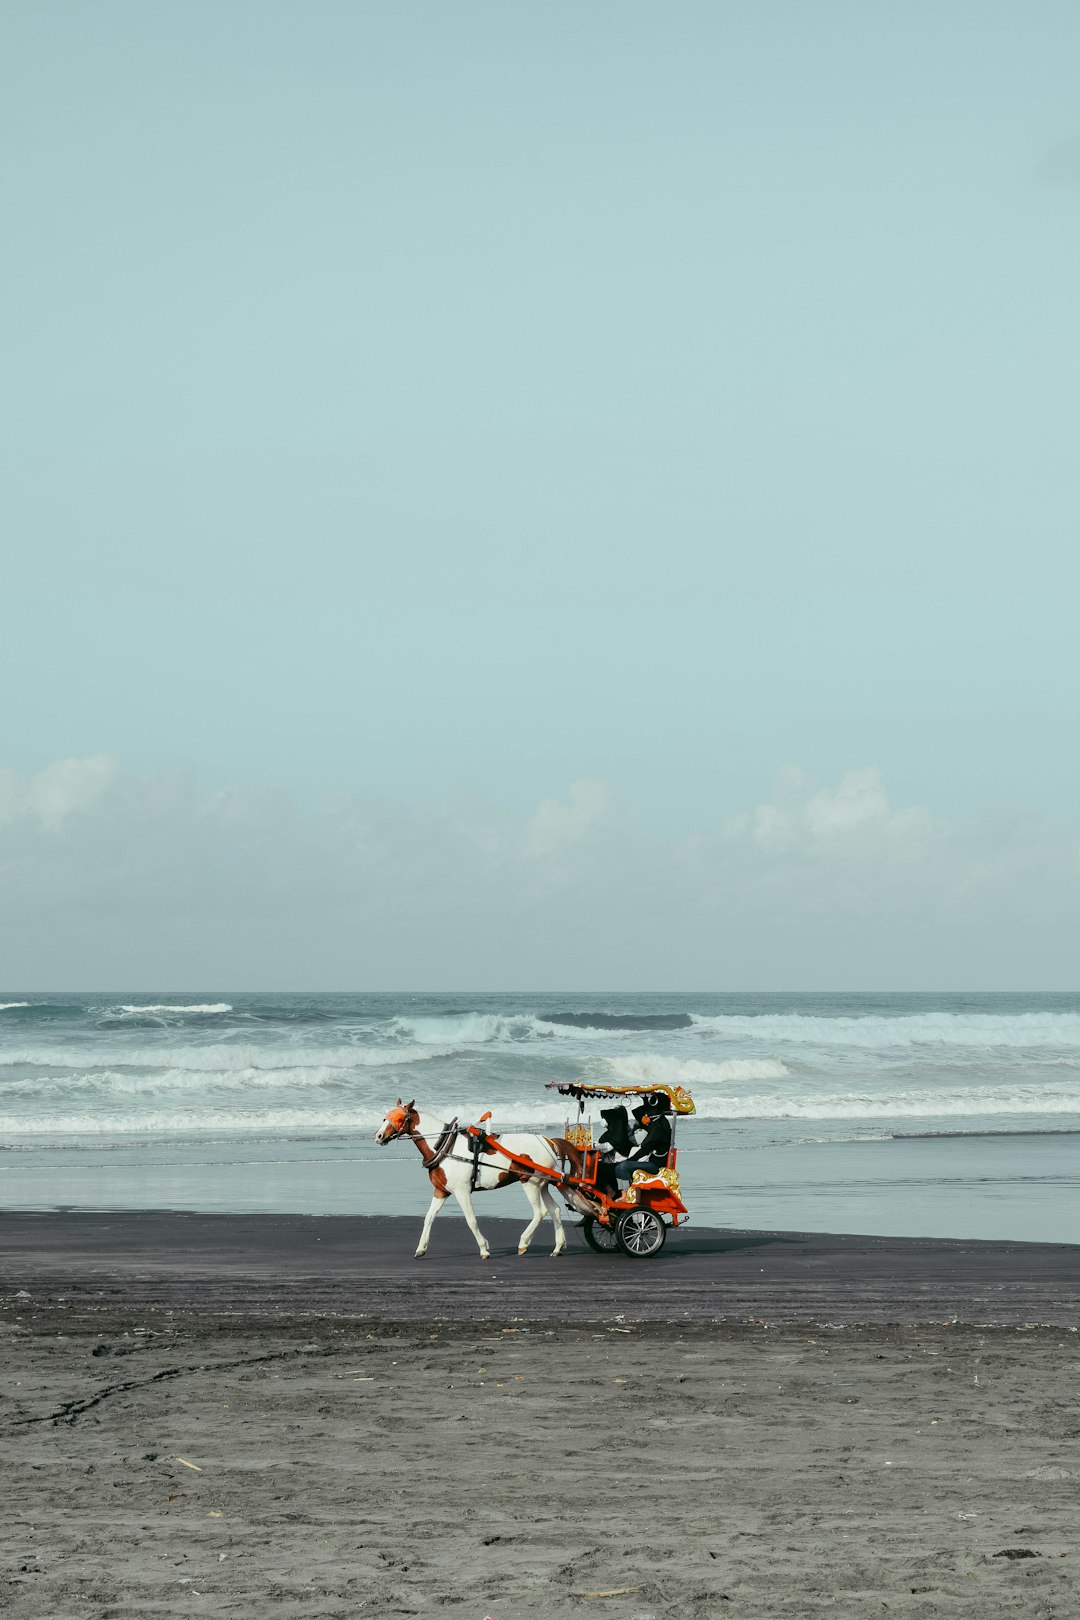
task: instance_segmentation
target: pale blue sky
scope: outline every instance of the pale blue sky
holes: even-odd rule
[[[488,3],[8,3],[0,59],[5,550],[2,763],[31,773],[69,756],[110,753],[137,774],[189,765],[205,790],[255,778],[312,802],[327,792],[429,804],[470,793],[518,815],[582,777],[607,779],[662,836],[706,826],[767,798],[775,772],[791,763],[832,782],[848,767],[880,766],[895,801],[960,816],[1005,799],[1080,818],[1076,657],[1080,336],[1080,6],[1069,3]]]

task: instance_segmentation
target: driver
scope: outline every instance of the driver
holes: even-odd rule
[[[669,1116],[671,1109],[670,1101],[661,1093],[648,1095],[639,1107],[633,1111],[633,1117],[644,1130],[643,1139],[632,1155],[615,1167],[616,1177],[629,1183],[638,1169],[654,1173],[665,1166],[672,1144],[672,1131]]]

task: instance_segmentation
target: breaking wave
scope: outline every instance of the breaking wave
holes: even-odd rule
[[[182,1070],[204,1074],[219,1072],[255,1074],[263,1070],[278,1071],[320,1068],[342,1072],[358,1068],[398,1067],[452,1055],[452,1049],[427,1046],[353,1046],[300,1048],[286,1043],[276,1046],[242,1043],[181,1047],[149,1047],[105,1050],[74,1047],[25,1048],[0,1054],[0,1067],[40,1068],[48,1071],[65,1070],[86,1071],[89,1057],[99,1070]]]
[[[447,1044],[458,1048],[499,1043],[552,1042],[571,1039],[604,1040],[630,1032],[663,1032],[693,1029],[692,1015],[626,1015],[591,1013],[532,1014],[488,1014],[477,1011],[419,1017],[403,1016],[394,1018],[389,1025],[391,1032],[419,1042]]]
[[[565,1026],[580,1030],[655,1031],[667,1031],[692,1028],[694,1020],[690,1014],[677,1013],[669,1014],[614,1014],[598,1012],[563,1012],[538,1015],[540,1023]]]
[[[894,1096],[861,1094],[854,1092],[796,1096],[713,1096],[698,1102],[698,1115],[715,1120],[788,1119],[805,1120],[836,1119],[874,1121],[909,1118],[924,1119],[1037,1115],[1080,1115],[1080,1097],[1074,1092],[1055,1092],[1040,1088],[998,1087],[955,1092],[935,1091],[910,1092]]]
[[[0,1137],[9,1144],[23,1139],[83,1137],[103,1142],[112,1137],[202,1138],[209,1134],[346,1137],[373,1132],[384,1117],[385,1103],[332,1101],[254,1106],[215,1104],[213,1091],[196,1098],[169,1097],[166,1085],[161,1107],[76,1109],[0,1115]],[[838,1092],[798,1097],[743,1095],[716,1092],[697,1097],[697,1118],[680,1126],[680,1149],[694,1148],[696,1122],[840,1121],[863,1124],[878,1134],[889,1134],[889,1122],[906,1120],[995,1119],[1072,1116],[1080,1123],[1080,1103],[1075,1095],[998,1088],[969,1093],[912,1092],[892,1098]],[[501,1101],[450,1095],[423,1100],[421,1105],[441,1119],[476,1119],[493,1107],[492,1129],[500,1132],[521,1128],[560,1131],[564,1105],[539,1097]],[[116,1095],[132,1097],[140,1088],[134,1086]]]
[[[1080,1014],[1060,1012],[1037,1012],[1007,1015],[934,1013],[895,1016],[825,1017],[797,1014],[745,1016],[691,1014],[693,1027],[721,1035],[776,1043],[789,1042],[811,1047],[900,1048],[934,1046],[1027,1049],[1042,1047],[1080,1048]]]
[[[115,1097],[153,1096],[183,1093],[193,1098],[222,1093],[238,1094],[270,1090],[305,1094],[321,1088],[339,1092],[356,1087],[356,1077],[347,1068],[313,1064],[305,1067],[247,1068],[229,1070],[157,1069],[151,1071],[109,1070],[40,1074],[4,1082],[0,1095],[4,1099],[40,1098],[50,1100],[78,1094],[95,1099],[98,1105],[107,1109]],[[406,1067],[400,1058],[389,1067]]]
[[[555,1028],[543,1028],[540,1021],[532,1014],[487,1014],[475,1012],[469,1013],[420,1017],[396,1017],[389,1026],[392,1033],[425,1044],[436,1044],[452,1048],[491,1044],[497,1042],[518,1042],[544,1038],[553,1039],[557,1033]]]
[[[103,1144],[116,1137],[167,1138],[171,1141],[215,1135],[242,1136],[246,1141],[261,1135],[308,1138],[319,1136],[333,1138],[373,1135],[385,1116],[385,1103],[316,1108],[285,1105],[247,1108],[214,1107],[212,1103],[189,1112],[167,1107],[100,1113],[88,1111],[29,1115],[0,1115],[0,1138],[6,1144],[29,1138],[92,1138]],[[507,1132],[519,1127],[554,1132],[562,1127],[561,1109],[542,1099],[501,1108],[491,1128]],[[491,1104],[477,1099],[463,1103],[457,1098],[431,1101],[429,1111],[441,1120],[478,1120]]]
[[[789,1076],[791,1072],[781,1059],[732,1059],[716,1062],[693,1060],[674,1061],[658,1055],[636,1055],[623,1058],[611,1058],[604,1060],[612,1072],[621,1081],[646,1085],[677,1084],[692,1088],[696,1085],[778,1080]]]
[[[118,1011],[125,1014],[156,1013],[207,1015],[228,1013],[233,1011],[232,1004],[222,1002],[209,1004],[121,1004]]]

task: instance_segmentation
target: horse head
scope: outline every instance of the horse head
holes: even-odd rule
[[[404,1104],[400,1096],[393,1107],[388,1110],[379,1129],[375,1132],[375,1141],[381,1146],[401,1137],[410,1135],[420,1121],[413,1099]]]

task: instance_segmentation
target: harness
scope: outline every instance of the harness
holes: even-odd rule
[[[430,1171],[439,1166],[448,1155],[458,1133],[457,1117],[449,1123],[445,1125],[431,1152],[431,1157],[421,1159],[424,1169]]]
[[[482,1171],[481,1159],[485,1156],[492,1157],[497,1152],[502,1152],[513,1163],[513,1156],[499,1144],[497,1139],[493,1142],[480,1125],[461,1130],[456,1117],[443,1126],[433,1149],[427,1157],[422,1154],[422,1166],[429,1172],[437,1168],[448,1156],[457,1162],[470,1164],[470,1193],[476,1193]],[[386,1141],[402,1137],[426,1145],[426,1139],[410,1127],[419,1120],[415,1110],[407,1110],[401,1124]],[[459,1136],[465,1136],[469,1146],[468,1156],[451,1151]]]
[[[481,1171],[480,1159],[483,1154],[491,1152],[491,1146],[483,1130],[476,1129],[469,1133],[471,1154],[470,1193],[477,1192]]]

